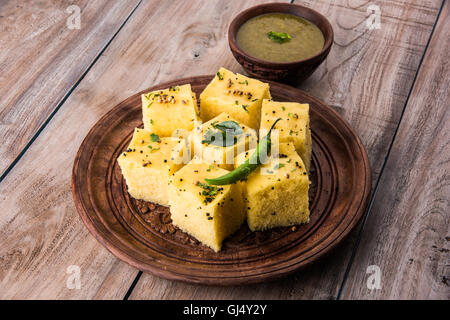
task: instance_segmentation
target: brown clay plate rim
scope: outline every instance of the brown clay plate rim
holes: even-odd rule
[[[80,160],[83,153],[88,146],[89,138],[99,124],[126,105],[122,102],[105,114],[89,132],[80,146],[74,162],[72,178],[72,192],[77,210],[83,222],[96,239],[112,253],[121,260],[143,271],[151,273],[157,276],[172,280],[177,280],[192,283],[198,283],[210,285],[230,285],[255,283],[277,279],[283,277],[312,263],[327,253],[342,241],[356,225],[362,216],[368,203],[371,190],[370,166],[367,155],[359,138],[350,126],[339,114],[326,104],[299,89],[282,84],[269,81],[272,91],[280,90],[288,92],[296,92],[311,101],[331,115],[333,123],[324,118],[335,131],[350,139],[352,146],[359,147],[352,150],[360,160],[358,173],[354,167],[353,169],[355,176],[360,178],[363,188],[359,193],[358,204],[348,222],[338,233],[332,234],[335,229],[320,240],[322,248],[312,254],[304,256],[300,254],[290,261],[284,261],[275,268],[276,262],[269,266],[273,269],[256,272],[246,270],[241,272],[235,270],[229,274],[221,273],[219,277],[216,273],[197,275],[199,274],[190,275],[196,270],[195,266],[185,265],[181,270],[168,268],[164,261],[155,258],[150,263],[134,255],[129,242],[109,232],[107,228],[100,228],[90,215],[89,211],[83,204],[80,184],[78,180],[80,167]],[[178,84],[209,81],[213,76],[209,75],[182,79],[164,83],[142,91],[134,96],[139,96],[143,93],[168,87]],[[340,133],[335,124],[346,130]],[[352,199],[346,207],[347,207],[356,199]],[[348,150],[347,140],[343,139]],[[344,220],[345,215],[338,223]],[[167,257],[168,261],[174,259]]]

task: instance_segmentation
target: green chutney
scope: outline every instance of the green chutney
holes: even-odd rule
[[[237,43],[240,48],[248,54],[259,59],[274,62],[280,62],[284,63],[297,61],[309,58],[313,56],[322,50],[325,42],[323,34],[317,26],[311,22],[303,18],[294,15],[281,13],[271,13],[254,17],[243,24],[238,31],[237,36]]]

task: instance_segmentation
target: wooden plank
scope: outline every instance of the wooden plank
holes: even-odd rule
[[[376,182],[399,120],[421,58],[441,4],[440,0],[429,1],[425,4],[421,1],[379,1],[375,2],[381,9],[381,29],[369,30],[366,25],[368,3],[354,5],[344,0],[331,2],[310,0],[295,2],[312,8],[324,14],[334,26],[335,42],[327,60],[301,88],[330,104],[344,116],[359,134],[370,158],[373,174],[373,185]],[[322,261],[301,272],[284,280],[253,286],[226,288],[185,285],[169,282],[147,275],[143,275],[129,298],[137,299],[157,298],[197,299],[333,299],[337,297],[355,243],[356,231],[340,247]]]
[[[0,206],[2,210],[0,223],[0,298],[62,298],[66,299],[111,298],[123,298],[138,271],[117,260],[92,237],[82,223],[74,207],[70,187],[71,171],[76,152],[84,137],[97,120],[115,105],[132,94],[158,83],[182,77],[213,73],[222,65],[239,70],[229,51],[226,39],[227,27],[232,17],[245,8],[260,2],[256,0],[247,1],[169,1],[149,0],[142,3],[114,40],[16,165],[0,184]],[[66,270],[69,265],[79,265],[81,272],[81,290],[70,290],[66,288],[67,275]]]
[[[19,2],[10,0],[0,2],[0,134],[2,141],[0,148],[0,177],[4,174],[6,169],[10,166],[64,97],[87,69],[119,28],[137,4],[139,0],[127,1],[93,1],[81,0],[74,2],[80,9],[80,29],[69,29],[66,22],[73,22],[72,13],[65,12],[71,3],[56,0],[46,1],[33,1]]]
[[[448,60],[450,49],[450,31],[448,24],[450,17],[450,4],[445,2],[428,49],[416,81],[383,173],[363,235],[343,291],[343,299],[450,299],[450,267],[449,262],[450,236],[450,151],[448,147],[450,142],[450,111],[449,107],[450,67]],[[381,289],[368,289],[366,284],[373,271],[367,274],[366,270],[369,265],[377,265],[380,269]]]
[[[231,8],[224,3],[208,2],[209,8],[199,7],[200,4],[156,6],[156,2],[145,3],[145,11],[138,10],[130,21],[62,108],[13,170],[0,185],[1,204],[7,214],[0,217],[0,239],[4,244],[0,250],[0,291],[3,297],[59,297],[74,298],[103,297],[106,292],[116,291],[117,297],[124,294],[119,284],[109,285],[110,281],[120,282],[128,276],[131,280],[136,271],[119,263],[120,270],[114,270],[115,260],[89,236],[76,215],[70,196],[70,168],[77,148],[84,136],[95,121],[116,103],[133,93],[154,83],[191,75],[210,73],[221,65],[236,70],[241,70],[231,56],[224,40],[227,24],[239,9],[240,2]],[[344,115],[355,125],[357,117],[349,117],[355,109],[366,112],[358,129],[361,135],[365,132],[364,144],[385,137],[384,131],[378,132],[374,128],[384,128],[389,121],[379,117],[367,122],[371,115],[377,115],[377,101],[360,93],[366,91],[372,93],[372,85],[385,88],[378,94],[390,95],[394,101],[383,101],[381,114],[394,123],[398,120],[402,100],[396,96],[406,99],[407,87],[402,80],[411,80],[427,39],[436,9],[418,11],[414,8],[401,10],[396,19],[389,20],[385,29],[370,31],[352,30],[345,26],[335,26],[337,40],[347,40],[348,46],[335,45],[327,62],[316,74],[316,84],[310,81],[303,86],[324,100],[336,106]],[[338,250],[322,262],[290,278],[278,282],[244,288],[200,288],[143,275],[133,293],[131,298],[219,298],[228,297],[257,298],[332,298],[336,296],[350,250]],[[334,25],[341,9],[359,26],[365,18],[365,8],[348,9],[338,4],[330,5],[324,2],[314,2],[309,5],[328,15]],[[65,289],[65,267],[77,260],[90,284],[77,291]],[[186,26],[179,34],[177,27],[166,23],[155,24],[155,20],[178,10],[184,11],[183,22]],[[367,69],[371,62],[378,64],[369,70],[372,77],[380,69],[390,77],[385,85],[379,75],[374,83],[368,83]],[[155,33],[168,42],[167,52],[155,45]],[[415,26],[404,22],[420,18],[426,25]],[[51,231],[43,233],[42,226],[32,227],[34,221],[38,221]],[[342,79],[353,79],[351,90],[342,83]],[[373,61],[377,56],[370,53],[388,53],[384,59]],[[51,154],[51,150],[60,150],[57,159]],[[63,208],[64,214],[56,214],[54,208]],[[375,149],[371,151],[372,159],[378,155]],[[146,29],[154,30],[154,34],[141,32]],[[397,70],[403,71],[402,76],[394,75]],[[381,45],[384,50],[376,49]],[[150,63],[153,68],[146,68]]]

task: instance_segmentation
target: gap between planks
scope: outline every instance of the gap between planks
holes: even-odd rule
[[[25,146],[17,156],[6,169],[0,177],[0,183],[2,182],[24,155],[40,134],[46,127],[50,122],[62,106],[65,103],[72,93],[78,86],[95,64],[112,42],[120,32],[142,2],[144,0],[140,0],[116,31],[106,44],[100,51],[88,67],[80,77],[69,90],[65,96],[61,100],[43,123]]]
[[[419,72],[421,69],[425,56],[434,33],[435,29],[440,17],[445,0],[442,0],[440,7],[433,25],[428,39],[417,68],[409,91],[405,102],[401,112],[399,120],[396,127],[387,152],[385,157],[379,174],[367,208],[365,213],[363,216],[361,224],[362,224],[357,236],[355,243],[353,247],[351,256],[346,268],[343,279],[338,291],[337,300],[341,300],[341,296],[356,255],[357,250],[359,246],[367,221],[373,206],[374,200],[378,190],[379,184],[383,175],[384,170],[388,160],[390,156],[391,150],[393,146],[397,136],[398,131],[402,122],[410,97],[415,85]]]
[[[129,288],[126,293],[123,299],[124,300],[128,300],[135,287],[139,281],[143,273],[142,271],[139,271]]]

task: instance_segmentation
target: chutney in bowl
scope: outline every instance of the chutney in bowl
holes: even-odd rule
[[[313,23],[301,17],[295,15],[283,13],[269,13],[252,18],[243,24],[239,29],[236,38],[238,46],[243,50],[250,55],[260,59],[272,62],[290,62],[297,61],[309,58],[322,50],[325,42],[324,36],[318,27]]]
[[[245,10],[235,17],[231,23],[228,30],[228,40],[232,54],[250,76],[262,79],[278,81],[299,83],[309,77],[326,58],[331,49],[334,35],[332,26],[326,18],[316,11],[306,7],[294,4],[282,3],[270,3],[255,6]],[[250,22],[255,18],[259,19],[270,14],[287,14],[302,18],[318,28],[323,36],[324,43],[321,49],[310,57],[305,58],[288,62],[270,61],[270,58],[258,57],[253,54],[249,53],[250,49],[246,48],[238,39],[238,34],[242,27],[245,28],[245,24]],[[275,38],[280,38],[284,41],[281,45],[292,44],[293,36],[288,32],[273,27],[262,31],[261,34],[265,41],[275,41],[269,38],[270,31]]]

